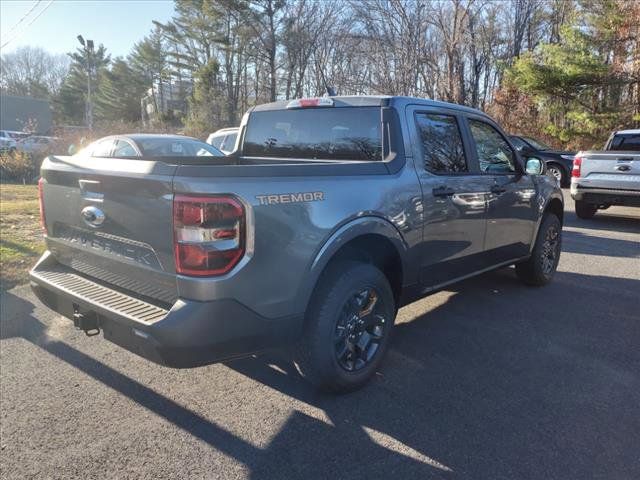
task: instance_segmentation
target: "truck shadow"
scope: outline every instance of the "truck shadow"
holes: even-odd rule
[[[555,283],[548,288],[528,289],[517,283],[511,268],[479,277],[455,286],[444,303],[415,317],[412,306],[402,311],[389,358],[371,385],[361,391],[342,397],[315,394],[299,377],[291,363],[282,358],[268,357],[229,362],[229,367],[280,392],[323,410],[334,428],[318,426],[320,422],[297,411],[282,428],[265,453],[259,465],[265,468],[284,455],[286,468],[273,476],[294,478],[312,465],[306,478],[325,478],[341,471],[354,472],[352,465],[359,462],[362,476],[412,478],[420,476],[412,464],[392,453],[436,466],[428,474],[447,476],[447,468],[463,478],[582,478],[592,476],[626,477],[633,467],[640,472],[633,444],[640,442],[640,353],[632,340],[640,338],[639,281],[559,272]],[[574,301],[578,298],[600,298],[616,291],[615,306],[606,302]],[[616,458],[615,465],[602,463],[602,457]]]
[[[157,392],[131,377],[78,350],[65,342],[51,338],[47,333],[47,328],[34,314],[34,304],[27,300],[10,292],[4,292],[2,300],[3,311],[0,317],[0,339],[22,338],[39,347],[44,351],[130,399],[179,428],[203,441],[249,468],[254,478],[320,478],[328,472],[340,479],[345,472],[358,475],[369,471],[357,462],[353,463],[353,452],[349,453],[350,460],[323,458],[329,450],[318,449],[318,442],[342,443],[342,448],[348,449],[348,444],[357,445],[357,453],[366,446],[365,451],[371,456],[367,463],[384,462],[380,466],[383,479],[402,464],[402,471],[410,471],[421,478],[441,478],[433,474],[448,472],[446,467],[420,454],[407,455],[401,451],[391,451],[375,442],[347,416],[334,427],[296,410],[288,419],[283,429],[284,437],[279,436],[265,449],[258,448],[172,399]],[[295,390],[299,398],[313,405],[322,405],[322,398],[331,398],[316,393],[299,377],[284,377],[282,385],[282,392]],[[289,448],[287,431],[296,432],[306,432],[307,438],[301,451],[311,454],[313,458],[297,459],[296,451]],[[271,366],[263,371],[269,375],[276,371]],[[310,468],[318,470],[319,474],[313,472],[305,473]],[[260,360],[258,365],[266,365]]]
[[[640,334],[639,299],[640,281],[560,272],[551,286],[534,290],[521,286],[510,268],[463,282],[442,293],[401,310],[391,351],[382,369],[369,387],[347,396],[319,395],[300,378],[293,364],[282,356],[268,355],[227,363],[228,367],[287,396],[300,403],[265,448],[259,448],[182,405],[62,341],[47,337],[45,326],[33,315],[33,303],[7,292],[2,305],[11,302],[13,315],[2,315],[1,338],[23,337],[66,363],[125,396],[248,467],[253,478],[451,478],[582,478],[591,477],[628,478],[633,470],[638,473],[636,445],[640,442],[640,354],[636,344]],[[325,420],[309,413],[309,409],[321,409]]]
[[[640,242],[636,241],[589,235],[584,233],[564,229],[562,233],[563,237],[562,250],[564,252],[592,255],[613,257],[640,258]]]
[[[599,211],[592,219],[586,220],[581,219],[572,211],[565,211],[564,225],[570,227],[616,232],[633,233],[640,233],[640,217],[633,215],[616,215],[616,207],[612,207],[612,210]]]

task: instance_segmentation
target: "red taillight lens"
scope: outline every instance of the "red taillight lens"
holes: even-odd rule
[[[38,190],[39,204],[40,216],[41,226],[46,236],[48,233],[46,223],[44,205],[43,193],[43,189],[44,179],[40,178],[38,181]]]
[[[582,158],[578,156],[576,156],[573,161],[572,173],[572,177],[580,177],[581,175],[581,168]]]
[[[183,195],[175,195],[173,205],[174,245],[176,268],[177,273],[194,276],[213,276],[228,273],[239,261],[245,253],[245,211],[241,203],[236,198],[225,196],[212,196],[208,197]]]

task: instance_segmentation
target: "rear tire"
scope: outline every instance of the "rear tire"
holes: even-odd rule
[[[562,239],[561,222],[555,214],[549,213],[545,215],[542,221],[531,256],[527,261],[516,264],[516,273],[519,279],[529,286],[542,286],[548,284],[552,279],[556,271],[560,256]]]
[[[575,211],[577,216],[582,219],[592,219],[598,209],[597,205],[578,200],[575,200]]]
[[[562,167],[558,164],[553,163],[549,163],[547,166],[547,171],[548,175],[554,178],[558,181],[558,185],[562,187],[566,187],[568,182],[567,179],[567,175]]]
[[[394,297],[389,282],[383,273],[372,265],[350,261],[331,266],[318,285],[307,310],[305,328],[296,359],[301,374],[319,389],[340,393],[356,390],[366,384],[375,373],[383,358],[388,346],[396,312]]]

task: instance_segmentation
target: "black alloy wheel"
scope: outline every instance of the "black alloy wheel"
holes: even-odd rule
[[[356,292],[346,301],[336,325],[334,343],[337,362],[344,370],[351,372],[360,370],[370,363],[374,358],[379,349],[380,343],[386,333],[387,320],[384,313],[383,300],[373,287],[367,287]]]

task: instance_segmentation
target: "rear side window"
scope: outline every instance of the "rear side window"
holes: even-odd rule
[[[108,157],[110,156],[113,144],[113,139],[105,139],[107,140],[98,141],[95,145],[92,150],[92,156],[99,157]]]
[[[609,150],[626,151],[640,151],[640,134],[616,134],[613,138]]]
[[[217,148],[220,149],[223,141],[225,137],[223,135],[212,138],[210,143]]]
[[[189,138],[181,139],[170,137],[152,137],[139,140],[137,142],[145,157],[191,157],[210,156],[221,157],[225,155],[213,146],[203,142],[190,139]]]
[[[133,146],[128,142],[124,140],[116,140],[114,150],[113,157],[128,157],[137,156],[137,153]]]
[[[250,116],[243,146],[243,155],[257,157],[363,161],[382,161],[381,111],[379,107],[336,107],[328,108],[295,109],[254,112]]]
[[[237,133],[231,133],[224,137],[224,141],[221,146],[220,149],[228,151],[232,151],[234,149],[237,136]]]
[[[416,118],[423,154],[425,170],[439,174],[468,172],[460,130],[455,117],[450,115],[418,113]]]
[[[512,136],[510,138],[511,142],[515,147],[518,151],[521,151],[530,148],[525,141],[524,141],[518,137]]]

